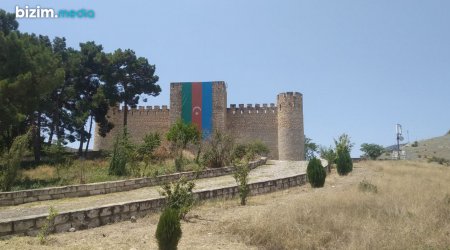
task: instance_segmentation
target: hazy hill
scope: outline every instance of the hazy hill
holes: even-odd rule
[[[413,142],[409,144],[404,145],[402,148],[406,151],[407,159],[415,160],[416,159],[428,159],[434,157],[440,158],[444,158],[450,161],[450,133],[446,134],[446,135],[429,139],[417,141],[417,145]]]

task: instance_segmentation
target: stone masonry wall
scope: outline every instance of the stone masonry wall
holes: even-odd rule
[[[169,114],[170,112],[166,105],[161,106],[153,106],[139,107],[136,109],[128,109],[128,123],[127,128],[133,142],[138,143],[142,143],[142,140],[145,135],[151,132],[157,132],[163,135],[169,130]],[[123,108],[113,107],[108,112],[109,120],[114,123],[114,128],[104,138],[100,137],[96,130],[94,145],[94,150],[105,149],[112,149],[116,135],[122,131],[123,127]]]
[[[0,192],[0,207],[5,206],[16,205],[38,201],[50,200],[66,198],[90,196],[110,193],[127,191],[150,186],[162,185],[162,184],[176,181],[183,177],[189,180],[217,177],[233,173],[234,167],[224,167],[222,168],[208,169],[197,172],[192,171],[158,176],[154,178],[150,177],[130,179],[126,180],[113,181],[98,183],[74,185],[27,190],[7,192]],[[265,156],[255,161],[249,162],[249,168],[253,169],[266,163],[267,159]]]
[[[234,138],[236,142],[241,143],[247,142],[255,140],[260,140],[266,144],[270,150],[269,156],[273,159],[278,159],[278,153],[277,110],[276,106],[273,103],[269,105],[265,104],[260,105],[258,104],[254,105],[248,104],[245,108],[244,104],[240,104],[237,108],[235,104],[231,104],[227,111],[227,132]]]
[[[66,232],[72,227],[79,230],[92,228],[129,219],[133,216],[143,217],[149,213],[160,210],[166,202],[164,198],[159,198],[155,199],[145,200],[115,204],[81,210],[61,213],[56,216],[54,226],[51,228],[53,233]],[[34,236],[38,234],[39,230],[44,224],[48,213],[33,217],[25,217],[20,219],[0,221],[0,236],[15,235],[27,235]],[[302,174],[284,178],[253,183],[249,184],[250,191],[250,195],[257,195],[272,192],[306,184],[307,180],[306,172]],[[237,185],[228,187],[205,190],[195,192],[195,198],[199,200],[203,200],[219,198],[228,198],[237,197],[239,193]],[[329,172],[329,167],[325,167]]]

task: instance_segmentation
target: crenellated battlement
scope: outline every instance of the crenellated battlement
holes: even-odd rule
[[[170,110],[167,105],[156,105],[154,106],[139,106],[136,108],[129,108],[128,110],[129,114],[134,115],[151,115],[155,113],[162,112],[170,112]],[[122,108],[118,105],[116,106],[111,108],[111,111],[112,115],[121,114],[123,114],[124,108]]]
[[[277,111],[277,107],[274,103],[266,104],[268,103],[265,103],[261,104],[237,104],[230,104],[230,108],[227,108],[227,113],[236,114],[248,114],[255,113],[259,114],[276,113]]]
[[[301,93],[297,92],[285,92],[278,94],[278,97],[282,96],[283,97],[292,97],[290,96],[295,97],[293,96],[297,97],[301,97],[302,95]]]

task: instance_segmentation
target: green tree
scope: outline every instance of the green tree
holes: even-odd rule
[[[2,32],[6,35],[7,35],[12,31],[17,30],[18,26],[18,22],[15,19],[15,14],[13,13],[8,13],[2,9],[0,9],[0,32]]]
[[[134,51],[129,49],[125,50],[118,49],[112,54],[108,55],[109,61],[106,73],[104,74],[103,78],[106,83],[106,93],[111,105],[123,102],[124,106],[124,112],[123,125],[127,126],[128,106],[135,107],[138,103],[141,94],[156,96],[161,92],[161,87],[155,83],[160,79],[155,74],[155,65],[150,65],[147,59],[142,57],[137,57]]]
[[[376,159],[384,153],[385,151],[383,146],[376,144],[372,144],[364,143],[362,144],[361,145],[361,151],[364,152],[364,157],[367,157],[371,159],[371,160],[375,160]]]
[[[310,159],[314,158],[314,154],[318,152],[318,145],[315,143],[311,141],[313,140],[305,136],[305,158],[306,160],[310,160]]]
[[[343,134],[336,140],[335,138],[334,141],[335,143],[337,156],[336,161],[336,165],[337,171],[339,175],[346,175],[352,171],[353,169],[353,165],[352,160],[350,154],[352,148],[354,144],[350,142],[350,138],[347,134]]]
[[[73,84],[74,91],[73,108],[73,120],[75,129],[74,131],[80,143],[78,153],[81,157],[83,150],[83,144],[91,138],[93,119],[95,119],[101,127],[100,131],[109,132],[113,125],[107,121],[106,116],[109,107],[106,94],[106,87],[101,85],[101,81],[100,80],[108,65],[107,57],[103,51],[103,47],[92,42],[80,43],[80,66],[75,76]],[[91,118],[88,132],[86,131],[85,126],[89,118]]]
[[[2,136],[9,144],[16,135],[24,133],[28,127],[32,127],[33,135],[33,144],[35,160],[40,161],[41,143],[43,139],[41,135],[42,124],[45,118],[45,108],[48,106],[47,101],[48,97],[64,78],[64,69],[59,66],[59,58],[53,54],[49,37],[24,34],[17,32],[11,32],[6,37],[0,32],[0,97],[0,101],[4,106],[0,111],[2,118]]]
[[[170,128],[166,135],[167,140],[170,141],[177,155],[175,160],[175,164],[177,171],[181,171],[183,164],[183,151],[189,143],[198,143],[201,138],[201,134],[195,125],[185,123],[181,120],[176,121]]]

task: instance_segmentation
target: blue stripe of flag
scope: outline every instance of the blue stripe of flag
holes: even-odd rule
[[[213,119],[212,113],[213,97],[212,82],[203,82],[202,85],[202,130],[203,138],[205,139],[209,137],[211,135],[212,131],[212,117]]]

